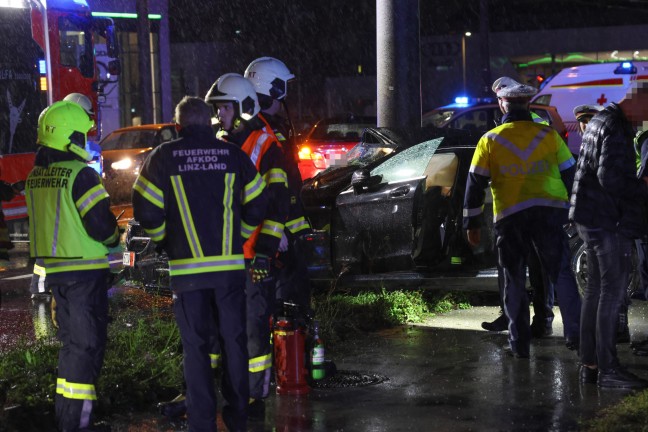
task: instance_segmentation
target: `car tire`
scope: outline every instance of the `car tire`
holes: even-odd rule
[[[571,263],[571,267],[576,279],[578,290],[581,297],[583,297],[587,280],[587,255],[584,242],[577,236],[574,236],[570,241]],[[639,287],[638,257],[634,243],[632,249],[631,262],[632,260],[630,279],[627,288],[626,287],[628,297],[632,297],[637,291]]]

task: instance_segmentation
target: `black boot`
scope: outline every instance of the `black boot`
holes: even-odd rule
[[[481,327],[485,330],[493,332],[498,332],[508,330],[508,320],[505,314],[501,313],[501,314],[498,318],[491,322],[482,322]]]
[[[159,403],[157,406],[161,414],[166,417],[171,418],[176,418],[181,417],[185,415],[187,410],[186,403],[186,398],[184,394],[180,394],[175,398],[171,401]]]

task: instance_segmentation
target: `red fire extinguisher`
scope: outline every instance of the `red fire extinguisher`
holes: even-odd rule
[[[290,317],[281,316],[276,318],[274,325],[274,347],[276,379],[277,386],[276,390],[277,394],[284,395],[305,395],[309,393],[310,389],[307,381],[308,375],[308,371],[305,365],[305,347],[306,331],[303,326],[297,325],[294,319]]]

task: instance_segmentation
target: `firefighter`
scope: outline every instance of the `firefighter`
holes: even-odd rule
[[[276,258],[289,211],[290,200],[283,152],[275,136],[258,116],[260,108],[255,90],[251,82],[239,74],[230,73],[219,77],[206,95],[206,101],[215,106],[220,125],[219,136],[241,147],[249,156],[266,182],[270,199],[266,215],[262,225],[253,231],[244,245],[244,252],[249,272],[246,288],[248,320],[247,324],[250,384],[250,417],[256,418],[263,417],[265,409],[263,400],[268,396],[272,362],[269,319],[274,306],[275,281],[271,262]]]
[[[190,430],[216,431],[216,401],[209,352],[213,333],[219,336],[223,353],[224,380],[222,392],[228,404],[222,411],[224,421],[230,431],[246,431],[249,388],[248,390],[245,283],[246,276],[242,242],[263,219],[267,202],[264,182],[245,153],[233,145],[216,139],[210,126],[212,110],[202,99],[186,96],[176,107],[176,120],[180,126],[180,138],[161,145],[152,151],[133,187],[133,202],[134,216],[155,242],[167,251],[169,258],[170,281],[173,292],[173,308],[182,339],[187,398],[186,403]]]
[[[275,262],[277,270],[276,300],[288,300],[301,306],[303,310],[310,310],[310,284],[305,253],[301,238],[310,231],[310,225],[305,217],[301,199],[302,180],[298,167],[298,150],[295,140],[295,134],[285,101],[288,82],[295,77],[282,61],[271,57],[262,57],[250,62],[243,75],[250,80],[255,88],[261,110],[259,117],[275,134],[284,152],[290,195],[290,208],[279,250],[279,254]],[[283,106],[287,119],[278,114]]]
[[[27,179],[25,188],[29,220],[30,254],[32,258],[42,259],[48,278],[48,286],[56,300],[56,314],[59,327],[58,336],[62,343],[59,354],[55,404],[55,412],[59,429],[66,431],[110,430],[108,425],[93,425],[94,411],[97,399],[95,386],[103,361],[107,337],[108,307],[107,293],[109,274],[108,248],[117,245],[119,241],[117,224],[109,206],[109,198],[97,173],[86,165],[89,154],[84,150],[87,132],[93,127],[93,123],[79,105],[66,101],[59,101],[46,108],[40,115],[38,123],[38,148],[34,166]]]
[[[568,188],[574,169],[575,162],[565,143],[551,127],[533,121],[528,108],[530,98],[538,92],[534,87],[519,84],[504,87],[497,91],[497,97],[505,114],[501,125],[486,133],[479,141],[471,164],[466,189],[463,220],[469,242],[474,246],[479,245],[482,208],[485,196],[485,188],[490,185],[493,197],[494,228],[499,260],[504,275],[504,308],[509,321],[509,344],[504,350],[519,358],[528,358],[531,338],[528,301],[525,286],[526,275],[525,258],[532,248],[537,250],[540,260],[550,282],[556,283],[562,266],[564,251],[567,241],[562,223],[568,203]]]
[[[30,286],[31,300],[38,300],[51,301],[51,292],[47,287],[45,269],[41,260],[37,260],[34,264],[32,277]],[[94,113],[91,100],[85,95],[78,93],[69,93],[63,100],[77,104],[84,110],[93,123],[91,130],[97,129],[94,120]],[[93,160],[100,157],[101,151],[100,147],[96,143],[86,140],[85,150],[89,153],[91,159]],[[51,310],[56,308],[54,303]],[[101,170],[97,171],[101,174]]]

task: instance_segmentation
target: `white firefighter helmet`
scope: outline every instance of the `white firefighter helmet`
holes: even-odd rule
[[[241,75],[236,73],[227,73],[218,78],[216,82],[212,85],[205,98],[206,102],[213,105],[217,102],[234,102],[238,108],[238,114],[241,119],[248,121],[257,115],[260,111],[260,107],[254,87],[250,81]]]
[[[62,100],[66,101],[73,102],[81,106],[84,110],[89,116],[93,116],[94,114],[92,103],[90,99],[86,96],[80,93],[70,93]]]
[[[287,90],[287,83],[295,77],[286,66],[283,62],[275,58],[269,57],[262,57],[250,62],[243,75],[253,83],[257,93],[272,97],[273,99],[280,100],[286,96]]]

